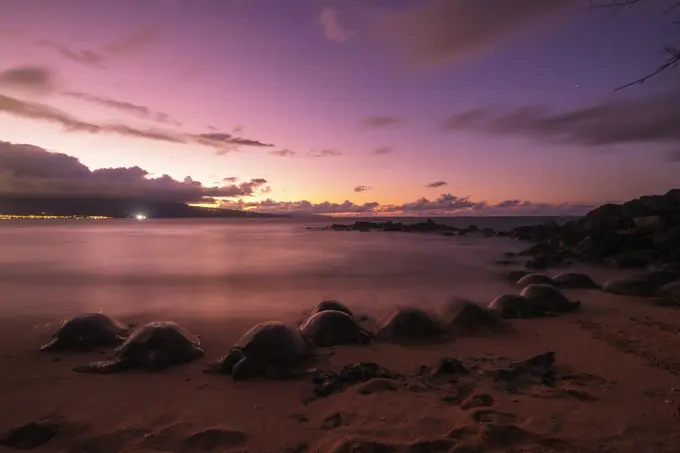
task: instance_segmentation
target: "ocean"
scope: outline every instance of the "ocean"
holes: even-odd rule
[[[101,310],[118,314],[151,313],[156,316],[172,312],[174,316],[228,316],[233,313],[259,312],[264,310],[302,312],[322,299],[336,299],[356,307],[372,310],[401,305],[433,306],[452,296],[468,297],[483,303],[509,288],[499,275],[505,268],[492,264],[506,251],[517,252],[528,245],[507,238],[451,237],[428,234],[402,233],[313,231],[305,228],[355,221],[335,218],[307,220],[275,218],[271,219],[178,220],[74,220],[0,221],[0,316],[27,315],[51,313],[66,316],[80,312]],[[486,217],[437,219],[461,227],[471,224],[501,230],[547,220],[543,218]]]

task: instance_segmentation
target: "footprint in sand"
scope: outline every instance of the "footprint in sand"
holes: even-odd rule
[[[488,424],[509,425],[515,422],[517,418],[514,414],[503,412],[491,409],[480,409],[475,411],[470,414],[471,419],[476,422],[482,424]]]
[[[117,453],[123,450],[126,445],[137,439],[143,438],[146,432],[138,429],[123,429],[97,436],[77,440],[66,450],[70,453]]]
[[[349,425],[354,417],[354,413],[344,412],[337,412],[328,416],[323,420],[322,427],[325,429],[334,429],[344,425]]]
[[[248,436],[242,432],[233,430],[228,430],[215,428],[209,429],[195,433],[181,440],[178,444],[178,451],[181,453],[188,453],[209,452],[219,449],[221,450],[237,446],[242,445],[248,440]]]
[[[61,426],[57,422],[43,421],[36,422],[31,422],[25,425],[9,429],[0,435],[0,445],[13,449],[26,450],[37,448],[49,442],[61,432]]]

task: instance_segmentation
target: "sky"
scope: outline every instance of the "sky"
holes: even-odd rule
[[[642,0],[623,10],[588,7],[588,0],[121,0],[0,0],[0,194],[105,194],[139,196],[268,212],[380,215],[524,215],[581,214],[596,205],[665,192],[680,182],[680,72],[671,70],[641,84],[615,91],[617,87],[641,78],[667,59],[662,50],[679,42],[668,0]]]

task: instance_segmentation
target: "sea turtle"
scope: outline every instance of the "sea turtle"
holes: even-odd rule
[[[310,316],[320,312],[331,310],[342,312],[347,314],[352,317],[354,316],[353,312],[345,305],[335,300],[323,300],[317,304],[310,314]]]
[[[307,341],[317,346],[332,346],[351,343],[365,344],[369,342],[372,337],[354,318],[345,312],[333,310],[325,310],[314,314],[305,321],[300,327],[300,331]]]
[[[130,327],[111,317],[102,313],[85,313],[65,321],[61,325],[52,336],[52,340],[40,348],[42,351],[50,351],[66,349],[89,350],[99,346],[107,346],[118,345],[124,341],[124,336]]]
[[[526,297],[512,294],[503,294],[493,299],[487,307],[490,311],[496,313],[502,318],[510,319],[517,318],[530,318],[538,315],[531,302]]]
[[[661,287],[679,279],[680,279],[680,272],[668,271],[650,271],[640,274],[634,275],[629,277],[606,282],[603,287],[604,291],[615,294],[645,297],[653,297],[658,296]]]
[[[501,324],[501,320],[496,314],[474,302],[464,298],[454,297],[442,304],[437,313],[437,318],[447,327],[450,332],[459,333],[470,333],[481,330],[499,328]]]
[[[575,272],[562,272],[553,277],[553,285],[562,288],[587,289],[594,289],[601,287],[593,281],[587,274]]]
[[[551,285],[541,284],[533,284],[524,288],[520,294],[528,299],[537,312],[543,311],[545,314],[554,313],[563,313],[575,311],[581,308],[581,301],[571,301],[557,288]]]
[[[660,293],[670,304],[680,305],[680,278],[674,282],[667,284],[660,289]]]
[[[517,285],[523,288],[532,284],[540,284],[555,285],[553,279],[548,276],[541,274],[536,273],[532,273],[524,276],[517,281]]]
[[[160,371],[171,365],[186,363],[203,356],[204,352],[200,347],[200,341],[198,337],[188,332],[175,322],[167,321],[156,321],[141,326],[135,329],[120,347],[116,349],[116,359],[92,362],[88,365],[76,367],[75,372],[108,373],[120,371],[134,367],[141,366],[150,371]]]
[[[306,341],[299,331],[280,322],[272,321],[257,324],[246,332],[236,343],[229,352],[205,371],[222,374],[231,374],[234,380],[243,380],[260,375],[271,378],[282,378],[296,375],[301,364],[313,355],[313,348]]]
[[[439,321],[423,310],[415,307],[405,307],[396,310],[391,314],[378,330],[376,336],[381,339],[390,339],[395,340],[436,337],[447,333],[446,328]]]
[[[512,283],[512,284],[516,284],[519,280],[531,272],[524,270],[511,270],[498,274],[502,279]]]

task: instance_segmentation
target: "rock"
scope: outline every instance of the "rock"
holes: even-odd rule
[[[483,228],[481,231],[484,236],[487,237],[492,237],[496,236],[496,232],[494,229],[490,228]]]
[[[434,372],[435,375],[448,375],[463,374],[467,374],[468,371],[463,363],[457,359],[453,358],[445,358],[440,360]]]
[[[333,371],[319,373],[312,378],[312,382],[314,387],[314,394],[318,397],[322,397],[339,392],[352,385],[378,378],[383,378],[395,380],[402,379],[401,375],[395,372],[388,370],[377,364],[369,362],[362,362],[360,363],[347,365],[337,372]]]
[[[604,261],[613,266],[619,268],[641,268],[645,267],[657,257],[657,252],[654,250],[638,250],[618,254],[608,258]]]
[[[674,304],[680,305],[680,274],[679,274],[679,279],[673,282],[667,284],[662,287],[659,292],[662,297],[669,303]]]
[[[633,219],[635,226],[638,231],[649,232],[660,231],[664,229],[669,226],[665,218],[659,215],[653,215],[655,216],[640,217],[636,217]]]

